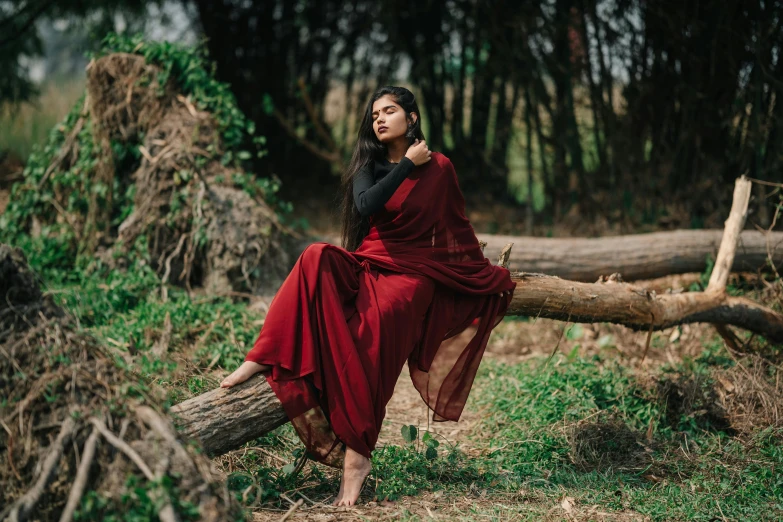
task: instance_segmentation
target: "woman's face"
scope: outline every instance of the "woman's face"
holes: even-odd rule
[[[382,143],[388,143],[403,136],[407,133],[408,123],[405,112],[389,95],[384,95],[373,103],[372,109],[373,129],[378,140]],[[416,116],[413,112],[410,117],[415,121]]]

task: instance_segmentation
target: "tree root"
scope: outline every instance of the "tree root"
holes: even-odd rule
[[[46,456],[43,461],[41,472],[33,487],[0,515],[0,519],[5,519],[7,516],[11,521],[20,522],[27,520],[43,494],[45,489],[49,483],[58,465],[63,453],[65,446],[69,441],[74,431],[75,425],[74,420],[69,417],[64,420],[59,433],[56,439],[52,444]]]
[[[75,478],[69,494],[68,500],[59,520],[59,522],[71,522],[73,515],[81,500],[88,478],[89,470],[93,462],[99,433],[97,428],[93,428],[92,432],[85,443],[80,464]]]

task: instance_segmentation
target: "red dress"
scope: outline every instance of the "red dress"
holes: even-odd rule
[[[434,421],[459,420],[491,331],[500,322],[510,302],[516,285],[505,268],[491,264],[483,255],[474,232],[464,213],[464,202],[451,161],[434,151],[430,162],[415,168],[382,209],[371,217],[369,233],[354,253],[327,243],[314,243],[306,248],[270,304],[262,330],[245,360],[272,366],[266,377],[311,457],[330,466],[342,467],[345,445],[368,458],[376,444],[388,402],[406,360],[413,383],[433,412]],[[468,342],[451,340],[475,322],[476,334]]]

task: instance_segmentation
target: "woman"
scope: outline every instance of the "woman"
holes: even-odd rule
[[[374,93],[367,106],[350,166],[343,180],[343,248],[324,243],[313,243],[303,252],[270,305],[263,328],[241,367],[220,383],[227,388],[263,371],[312,459],[344,469],[336,505],[353,506],[370,471],[370,458],[397,379],[406,361],[414,384],[433,412],[434,421],[459,420],[490,333],[503,317],[516,286],[506,269],[491,265],[481,252],[477,238],[464,213],[464,201],[453,166],[446,156],[428,150],[421,128],[420,113],[412,92],[402,87],[383,87]],[[473,323],[477,332],[468,342],[457,336]]]

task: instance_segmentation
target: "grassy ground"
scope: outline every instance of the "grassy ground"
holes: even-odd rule
[[[288,425],[214,460],[254,520],[277,520],[299,499],[305,500],[292,520],[423,520],[433,518],[455,520],[777,520],[783,517],[783,396],[778,349],[766,346],[764,356],[729,351],[708,325],[690,325],[655,333],[649,353],[643,358],[645,334],[610,325],[572,325],[564,332],[562,322],[505,319],[495,330],[461,422],[428,424],[425,408],[404,370],[390,405],[373,462],[374,471],[356,509],[329,507],[340,478],[334,470],[310,463],[296,476],[289,472],[302,447]],[[215,387],[222,377],[239,365],[263,323],[266,302],[239,303],[170,291],[168,301],[162,302],[156,277],[141,270],[130,274],[80,278],[62,273],[47,274],[48,291],[79,318],[81,325],[115,348],[119,361],[168,389],[172,404]],[[766,289],[732,289],[779,308],[779,281]],[[164,335],[167,315],[172,326],[166,359],[154,360],[146,354]],[[551,352],[563,333],[557,354]]]

